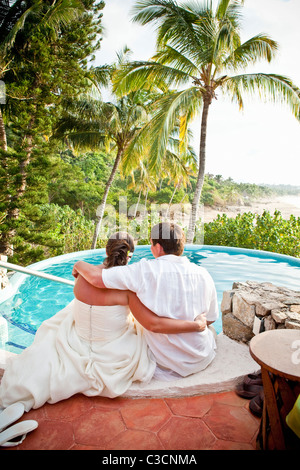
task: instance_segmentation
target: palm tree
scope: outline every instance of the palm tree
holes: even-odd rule
[[[184,146],[180,136],[181,127],[180,129],[180,121],[174,128],[168,142],[168,145],[164,160],[161,167],[163,174],[165,174],[174,185],[174,190],[169,203],[169,213],[171,204],[177,190],[182,186],[185,188],[190,184],[190,176],[196,174],[196,156],[193,148],[189,142],[192,135],[189,130],[186,134],[187,139]]]
[[[176,91],[163,95],[157,104],[156,125],[156,136],[153,140],[151,152],[157,154],[153,162],[161,162],[164,146],[178,116],[182,122],[182,137],[192,119],[201,112],[200,143],[197,182],[193,199],[187,242],[192,244],[193,240],[199,204],[205,174],[207,125],[209,109],[219,90],[238,104],[243,109],[243,93],[256,93],[263,99],[267,98],[287,104],[298,119],[299,115],[300,91],[289,78],[277,74],[255,73],[244,73],[246,67],[262,59],[271,62],[278,48],[277,43],[265,34],[259,34],[242,43],[240,35],[241,27],[241,10],[242,0],[219,0],[215,11],[212,6],[212,2],[207,1],[203,5],[195,1],[188,1],[179,5],[176,0],[143,0],[137,2],[133,10],[134,15],[133,20],[143,25],[153,23],[157,24],[157,52],[151,60],[127,64],[115,77],[115,90],[122,94],[155,83],[159,84],[163,80],[169,87],[176,86]]]
[[[134,190],[134,192],[138,193],[138,199],[134,209],[133,218],[135,218],[139,210],[140,212],[140,200],[142,193],[145,197],[144,210],[145,214],[147,210],[147,199],[149,188],[154,191],[156,188],[156,183],[157,175],[153,175],[149,172],[147,167],[147,163],[141,159],[138,168],[132,170],[129,176],[129,182],[127,187]]]
[[[147,214],[147,202],[149,190],[154,191],[156,190],[157,176],[152,174],[149,171],[147,167],[147,163],[141,160],[139,166],[136,170],[131,172],[130,177],[130,181],[128,185],[128,189],[132,189],[136,192],[138,192],[138,200],[135,206],[133,217],[135,218],[139,210],[141,213],[140,202],[141,195],[145,196],[143,215]]]
[[[96,213],[96,224],[92,244],[92,250],[96,247],[97,240],[100,230],[101,225],[110,188],[120,164],[125,157],[130,163],[130,154],[128,157],[128,149],[130,144],[148,120],[147,106],[148,98],[148,94],[142,91],[137,91],[119,99],[116,103],[104,103],[90,98],[82,97],[80,100],[74,101],[66,108],[66,115],[61,119],[54,136],[66,140],[75,149],[87,150],[104,148],[110,153],[115,154],[113,167],[106,183],[104,192]],[[132,171],[132,167],[129,162],[127,165],[127,171]]]

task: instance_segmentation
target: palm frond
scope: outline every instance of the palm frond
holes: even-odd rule
[[[36,0],[30,7],[25,10],[5,36],[2,42],[2,48],[5,53],[13,44],[19,31],[23,29],[26,22],[30,17],[34,17],[39,18],[38,24],[38,28],[47,26],[51,28],[53,33],[58,34],[60,26],[66,26],[73,20],[78,18],[84,11],[84,6],[80,0],[59,0],[55,2],[50,6],[45,7],[45,3],[41,0]],[[6,26],[2,25],[1,30]],[[25,3],[19,1],[20,4]],[[16,7],[14,4],[12,8]]]
[[[238,68],[245,67],[250,63],[253,64],[262,59],[271,62],[275,55],[278,49],[278,43],[267,36],[263,34],[258,34],[245,42],[235,49],[223,62],[223,67],[228,67],[228,69],[237,70]]]
[[[21,14],[18,18],[16,22],[14,23],[13,27],[9,29],[6,33],[3,39],[1,33],[1,40],[2,38],[1,45],[4,53],[12,46],[15,40],[17,33],[24,28],[25,23],[30,16],[35,16],[39,14],[41,10],[43,4],[42,0],[38,0]],[[23,3],[19,0],[12,8],[18,8],[18,4]],[[1,27],[1,32],[6,29],[5,21]]]
[[[187,3],[179,5],[176,1],[170,0],[145,0],[136,2],[132,10],[134,22],[138,22],[143,25],[150,23],[154,23],[157,27],[157,47],[160,48],[167,44],[174,47],[181,47],[183,42],[190,47],[194,46],[194,49],[199,49],[200,45],[198,41],[197,32],[195,28],[195,23],[202,13],[207,7],[198,5],[195,1],[191,5]]]
[[[169,86],[179,86],[189,82],[190,76],[183,71],[177,70],[172,67],[164,65],[154,61],[135,61],[122,67],[114,73],[112,78],[113,90],[119,97],[133,91],[141,89],[151,90],[158,89],[165,91]]]
[[[219,2],[216,8],[216,12],[215,15],[217,19],[221,21],[225,19],[230,18],[231,22],[234,22],[237,27],[240,23],[241,15],[241,7],[244,3],[244,0],[219,0]]]
[[[89,128],[85,133],[83,129],[81,132],[72,132],[68,133],[68,137],[65,139],[68,145],[74,152],[74,153],[78,154],[78,152],[95,151],[105,147],[105,135],[101,134],[96,129],[93,133]]]
[[[295,116],[299,119],[300,103],[300,89],[294,85],[290,79],[284,76],[275,74],[255,73],[251,74],[245,74],[228,77],[223,83],[223,89],[231,95],[233,100],[238,100],[240,107],[243,107],[243,103],[241,99],[242,93],[246,92],[250,94],[257,95],[261,98],[270,100],[275,103],[279,103],[287,105],[291,110]]]
[[[47,10],[40,23],[40,27],[46,25],[51,27],[57,29],[61,26],[65,26],[75,19],[76,19],[84,12],[85,8],[83,4],[80,0],[58,0],[51,5]]]
[[[96,88],[100,90],[103,87],[108,87],[110,83],[110,80],[114,70],[114,66],[105,64],[107,65],[92,67],[89,70],[89,74],[88,74],[90,79]]]
[[[192,87],[187,89],[169,94],[162,97],[157,103],[157,108],[154,116],[149,124],[148,128],[151,133],[151,137],[149,153],[149,168],[159,168],[168,144],[169,137],[177,123],[178,117],[180,114],[185,115],[186,122],[184,128],[187,132],[188,124],[199,110],[201,103],[201,93],[194,87]],[[184,139],[186,145],[188,140]],[[181,138],[185,137],[182,133]],[[183,133],[183,127],[181,129]]]

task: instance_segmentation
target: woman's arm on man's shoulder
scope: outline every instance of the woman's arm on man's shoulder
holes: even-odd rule
[[[146,307],[133,292],[128,292],[128,301],[129,307],[133,315],[140,324],[146,329],[154,333],[174,334],[205,331],[206,326],[206,321],[205,316],[198,316],[196,321],[190,321],[168,318],[157,315]]]

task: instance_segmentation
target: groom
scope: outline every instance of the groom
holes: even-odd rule
[[[164,222],[154,226],[151,232],[151,251],[155,259],[151,260],[143,259],[133,264],[105,269],[80,261],[74,265],[73,272],[75,278],[79,273],[91,284],[99,288],[108,288],[133,291],[144,305],[159,316],[169,317],[184,320],[194,320],[200,314],[204,314],[208,325],[214,322],[218,317],[218,306],[215,285],[209,273],[203,268],[191,262],[185,257],[181,256],[184,249],[185,237],[183,231],[178,225]],[[204,369],[214,359],[216,346],[213,332],[207,327],[202,333],[197,332],[181,334],[160,334],[144,330],[148,345],[160,369],[166,371],[166,375],[184,377]]]

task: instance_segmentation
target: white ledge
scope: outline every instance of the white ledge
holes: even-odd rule
[[[144,384],[135,382],[123,396],[133,398],[153,397],[151,398],[192,396],[229,391],[234,390],[235,386],[242,381],[245,375],[259,371],[260,367],[251,357],[249,352],[249,348],[246,344],[239,343],[220,333],[217,337],[217,350],[216,357],[206,369],[196,374],[183,378],[172,381],[165,381],[151,380],[149,384]]]
[[[235,386],[242,381],[246,374],[257,372],[260,368],[250,355],[248,346],[244,344],[239,343],[220,333],[217,337],[217,353],[215,358],[209,366],[204,370],[196,374],[183,378],[172,381],[160,381],[152,379],[148,384],[135,382],[122,397],[133,398],[150,398],[173,397],[193,396],[234,390]],[[8,358],[14,354],[0,349],[0,368],[5,369],[5,364]]]

